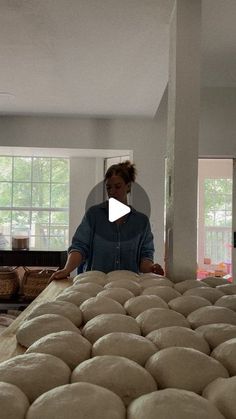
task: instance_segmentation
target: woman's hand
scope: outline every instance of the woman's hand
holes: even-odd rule
[[[57,271],[53,273],[49,280],[51,282],[52,280],[56,280],[65,279],[69,277],[69,274],[67,270],[65,269],[60,269],[62,270],[57,270]]]
[[[152,265],[152,272],[156,274],[164,276],[164,271],[162,267],[157,263],[156,263]]]

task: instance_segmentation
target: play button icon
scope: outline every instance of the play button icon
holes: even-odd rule
[[[130,207],[113,198],[109,198],[108,214],[108,218],[110,222],[113,222],[125,215],[127,214],[131,211]]]

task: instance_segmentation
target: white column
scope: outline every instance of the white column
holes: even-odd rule
[[[201,22],[201,0],[176,0],[170,26],[170,48],[169,69],[168,102],[167,159],[166,174],[167,178],[166,187],[166,266],[167,276],[177,282],[186,279],[192,279],[196,277],[197,261],[197,185],[198,163],[198,142],[200,95],[200,44]]]

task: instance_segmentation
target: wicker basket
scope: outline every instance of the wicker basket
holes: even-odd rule
[[[29,269],[26,267],[24,267],[25,272],[22,280],[21,291],[21,296],[26,300],[32,300],[38,296],[46,287],[49,284],[51,275],[56,271],[52,269]]]
[[[17,294],[19,287],[19,276],[17,272],[17,267],[0,267],[0,298],[3,299],[8,299],[15,296]]]

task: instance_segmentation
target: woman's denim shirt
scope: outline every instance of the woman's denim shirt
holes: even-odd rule
[[[146,259],[153,260],[154,251],[153,238],[148,217],[142,213],[137,211],[132,206],[130,211],[125,218],[124,223],[120,224],[108,221],[108,200],[100,204],[90,207],[84,216],[73,237],[71,246],[69,247],[68,252],[78,251],[82,254],[85,263],[84,270],[99,270],[107,273],[114,270],[130,270],[138,273],[141,260]]]

